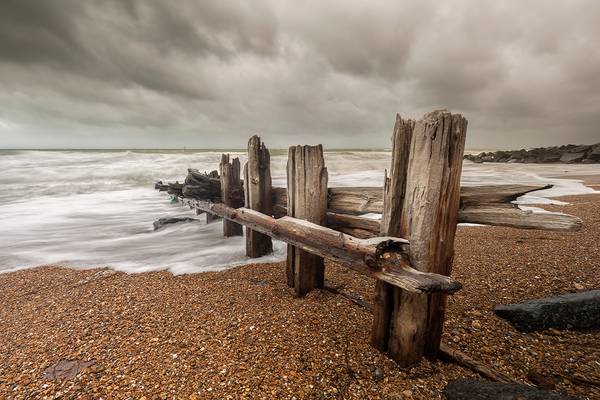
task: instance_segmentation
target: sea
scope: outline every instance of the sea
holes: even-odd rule
[[[0,150],[0,273],[46,265],[59,265],[76,268],[107,267],[130,273],[160,270],[181,274],[220,270],[247,263],[279,261],[285,259],[285,244],[276,241],[274,254],[258,259],[248,259],[245,255],[245,246],[243,237],[223,238],[221,222],[206,224],[205,218],[174,201],[165,193],[154,190],[155,181],[183,181],[189,167],[208,172],[217,168],[222,150]],[[540,211],[539,204],[560,203],[555,196],[594,193],[592,189],[571,177],[598,173],[598,165],[532,164],[478,164],[464,161],[461,185],[516,184],[554,184],[553,188],[518,198],[519,207]],[[390,167],[391,151],[340,150],[324,152],[329,176],[329,186],[377,186],[383,183],[385,169]],[[285,170],[287,151],[271,151],[273,186],[285,186]],[[193,217],[196,221],[169,225],[154,231],[153,221],[164,217]],[[247,155],[242,151],[224,151],[241,160],[243,166]]]

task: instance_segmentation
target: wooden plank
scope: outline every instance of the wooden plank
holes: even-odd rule
[[[582,227],[582,222],[580,218],[568,214],[547,212],[539,213],[522,210],[510,204],[490,204],[479,206],[472,206],[459,210],[459,222],[509,227],[520,229],[531,229],[565,231],[579,231]],[[362,238],[376,237],[380,235],[379,220],[355,215],[341,214],[327,211],[327,226],[348,234]],[[286,208],[276,205],[274,214],[277,218],[286,215]]]
[[[461,208],[459,212],[459,222],[511,227],[519,229],[532,229],[566,231],[576,231],[581,229],[582,223],[579,218],[567,214],[549,213],[533,213],[520,210],[509,202],[522,195],[534,191],[550,188],[551,185],[526,186],[520,185],[500,185],[494,186],[461,187]],[[365,238],[378,236],[380,229],[373,226],[374,220],[367,221],[363,224],[359,216],[363,211],[382,213],[384,209],[379,209],[379,205],[383,203],[383,190],[376,187],[350,187],[348,188],[329,188],[328,198],[334,201],[328,205],[328,214],[355,216],[357,218],[346,224],[344,219],[339,217],[335,224],[336,229],[355,236]],[[272,188],[272,214],[276,217],[287,215],[287,196],[285,188]],[[156,185],[158,191],[168,186],[171,194],[181,195],[181,184]],[[213,201],[219,202],[221,197],[215,196]]]
[[[380,237],[368,239],[360,239],[308,221],[288,216],[277,219],[259,212],[245,208],[234,209],[223,204],[194,199],[183,199],[182,201],[192,207],[231,220],[277,239],[284,241],[304,251],[326,258],[371,277],[385,281],[415,293],[430,293],[440,291],[451,293],[460,289],[462,285],[449,277],[443,275],[420,272],[411,267],[407,261],[408,243],[405,239],[389,237]]]
[[[406,179],[411,141],[415,124],[415,120],[403,120],[397,113],[392,139],[392,158],[389,178],[386,170],[384,181],[383,196],[383,210],[382,220],[378,227],[382,236],[391,236],[398,235],[403,230],[405,234],[407,229],[402,229],[401,224],[402,210],[405,202],[406,184]],[[373,310],[374,314],[370,340],[371,345],[381,351],[387,351],[390,335],[392,316],[395,308],[394,299],[398,297],[394,295],[395,287],[384,281],[378,280],[375,286],[375,301]]]
[[[263,213],[268,215],[272,215],[272,203],[270,163],[270,153],[266,146],[261,142],[260,137],[253,135],[248,142],[248,161],[244,168],[245,184],[244,188],[246,207]],[[246,256],[253,258],[260,257],[273,252],[273,248],[272,241],[270,237],[247,227],[246,232]]]
[[[355,232],[358,233],[351,236],[362,237],[364,238],[369,237],[379,236],[380,226],[380,221],[377,219],[372,219],[354,215],[342,214],[327,212],[326,215],[326,226],[345,233]]]
[[[339,187],[335,188],[331,187],[328,192],[328,209],[334,212],[348,214],[381,213],[383,210],[383,188],[359,187]]]
[[[358,215],[368,213],[383,213],[384,193],[384,188],[380,187],[329,187],[328,192],[328,210],[336,213]],[[486,186],[461,187],[461,206],[465,207],[486,204],[508,203],[523,195],[534,191],[548,189],[553,185],[488,185]],[[287,197],[285,188],[273,188],[273,205],[286,207]]]
[[[326,221],[327,195],[327,186],[328,176],[323,156],[322,145],[315,146],[293,146],[289,148],[287,167],[287,210],[289,216],[302,219],[320,225],[325,225]],[[301,297],[313,289],[324,287],[324,262],[322,257],[311,252],[307,252],[289,244],[286,270],[288,285],[293,282],[296,297]]]
[[[535,229],[546,230],[569,231],[579,231],[582,227],[582,219],[571,215],[559,213],[538,213],[528,210],[524,210],[514,207],[503,207],[500,205],[488,204],[490,205],[472,206],[459,211],[459,221],[464,222],[488,225],[513,227],[521,229]]]
[[[535,191],[548,189],[553,187],[553,185],[490,185],[486,186],[473,186],[461,187],[461,207],[475,206],[484,204],[509,203],[526,194]]]
[[[230,163],[230,158],[229,154],[222,154],[222,157],[220,165],[220,182],[221,198],[223,199],[223,203],[234,208],[238,208],[244,205],[242,186],[240,178],[240,165],[239,158],[233,158]],[[239,236],[243,236],[243,227],[237,223],[227,220],[223,220],[223,233],[225,237]]]
[[[402,209],[401,228],[406,228],[411,245],[409,253],[410,264],[419,271],[446,275],[450,275],[454,250],[454,240],[460,202],[460,178],[467,125],[467,120],[460,115],[441,110],[427,114],[415,124],[411,142],[406,182],[405,202]],[[418,363],[424,354],[432,357],[436,357],[440,342],[445,310],[445,296],[436,294],[425,296],[418,296],[406,291],[397,292],[388,350],[391,356],[403,367]]]

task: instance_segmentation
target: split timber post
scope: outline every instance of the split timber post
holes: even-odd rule
[[[240,177],[240,163],[239,158],[233,158],[230,163],[230,158],[229,154],[222,154],[222,157],[220,165],[220,185],[222,202],[228,206],[235,208],[238,208],[244,206],[242,183]],[[243,236],[243,229],[242,225],[236,223],[228,220],[223,220],[223,233],[225,237],[238,236]]]
[[[245,200],[246,207],[270,216],[272,215],[272,183],[270,169],[270,153],[266,146],[260,141],[260,137],[254,135],[249,139],[248,146],[248,161],[244,167],[244,178],[245,182],[244,186]],[[246,227],[246,256],[253,258],[260,257],[273,252],[272,238],[269,236]]]
[[[320,225],[326,225],[327,192],[328,175],[323,156],[322,145],[316,146],[293,146],[289,148],[287,167],[287,215],[296,218],[302,219]],[[313,289],[324,287],[324,262],[323,258],[288,244],[287,255],[287,267],[286,271],[288,285],[294,288],[296,297],[301,297]]]
[[[406,237],[409,241],[409,255],[411,266],[420,271],[450,276],[454,250],[454,242],[460,199],[460,179],[467,126],[467,120],[460,115],[441,110],[429,113],[415,123],[397,118],[394,131],[391,176],[386,178],[384,200],[385,204],[382,228],[386,233]],[[439,293],[420,295],[378,283],[376,295],[375,313],[371,342],[375,347],[388,353],[402,367],[410,366],[420,361],[423,355],[435,358],[439,349],[444,318],[446,295]]]
[[[215,221],[218,221],[221,217],[215,214],[210,213],[206,211],[206,223],[209,224]],[[219,178],[219,171],[214,170],[210,172],[206,175],[210,178]],[[187,184],[187,180],[186,178],[186,182]]]

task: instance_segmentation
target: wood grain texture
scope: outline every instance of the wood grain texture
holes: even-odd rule
[[[439,110],[427,114],[420,120],[415,123],[411,142],[406,180],[406,191],[400,226],[400,231],[406,229],[407,236],[411,244],[409,254],[411,266],[420,271],[445,275],[450,275],[454,251],[454,241],[460,203],[460,179],[467,126],[467,120],[458,114],[452,114],[445,110]],[[402,291],[395,294],[395,311],[393,316],[388,350],[391,356],[402,366],[409,366],[418,362],[424,354],[435,358],[439,347],[445,311],[445,296],[437,294],[424,296]]]
[[[402,119],[397,113],[392,139],[392,158],[389,177],[386,170],[384,181],[382,219],[379,225],[379,233],[383,236],[399,236],[401,231],[406,235],[406,229],[402,229],[401,223],[402,211],[405,202],[406,186],[406,180],[411,142],[415,121]],[[381,351],[388,351],[392,318],[394,311],[397,307],[395,303],[397,287],[383,280],[377,280],[375,287],[375,301],[373,311],[374,316],[371,331],[370,341],[371,345]]]
[[[263,213],[271,216],[273,212],[272,201],[272,194],[270,166],[270,155],[269,151],[257,135],[250,137],[248,144],[248,161],[244,168],[244,178],[245,182],[244,189],[246,207]],[[247,228],[246,231],[246,256],[253,258],[257,258],[272,253],[273,249],[271,237]]]
[[[230,158],[229,154],[222,154],[222,157],[220,165],[220,184],[221,198],[226,205],[235,208],[243,207],[244,203],[242,185],[240,177],[240,165],[239,158],[233,158],[230,162]],[[237,223],[227,220],[223,220],[223,233],[225,237],[239,236],[243,236],[243,227]]]
[[[289,216],[305,220],[320,225],[326,225],[327,191],[328,176],[323,156],[322,145],[316,146],[294,146],[289,148],[287,167],[287,212]],[[322,257],[293,246],[289,245],[286,269],[288,285],[293,286],[297,297],[302,297],[311,290],[317,288],[322,288],[324,284],[324,263]]]
[[[428,293],[440,291],[455,292],[461,288],[461,284],[444,275],[423,273],[412,268],[408,263],[408,243],[404,238],[380,237],[368,239],[360,239],[305,220],[287,216],[277,219],[259,212],[245,208],[234,209],[223,204],[194,199],[182,199],[183,202],[193,208],[231,220],[272,237],[286,242],[300,250],[328,259],[371,277],[385,281],[415,293]]]
[[[562,231],[579,231],[582,227],[582,219],[568,214],[549,212],[535,212],[528,210],[522,210],[516,207],[503,207],[497,204],[489,204],[480,206],[472,206],[459,211],[459,221],[464,222],[488,225],[513,227],[521,229],[553,230]]]

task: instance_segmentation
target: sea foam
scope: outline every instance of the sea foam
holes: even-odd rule
[[[188,167],[207,171],[219,168],[220,153],[211,151],[195,152],[156,151],[0,151],[0,216],[0,271],[9,271],[41,265],[64,265],[79,268],[106,266],[131,273],[165,269],[177,274],[217,270],[250,262],[276,261],[285,259],[285,244],[276,241],[274,255],[252,260],[245,257],[244,239],[240,237],[224,238],[220,221],[206,225],[205,218],[178,204],[171,203],[168,195],[153,190],[154,181],[183,181]],[[595,166],[573,165],[476,164],[464,162],[462,185],[509,184],[555,184],[554,188],[521,197],[518,204],[545,204],[558,202],[553,197],[571,194],[582,194],[595,192],[576,180],[554,178],[568,173],[581,175],[597,173]],[[389,168],[391,154],[385,151],[346,151],[325,153],[330,186],[382,186],[385,168]],[[274,151],[271,159],[273,186],[285,186],[286,152]],[[161,217],[197,217],[195,222],[175,224],[153,231],[152,222]],[[232,156],[239,156],[243,164],[246,160],[246,154],[231,152]]]

